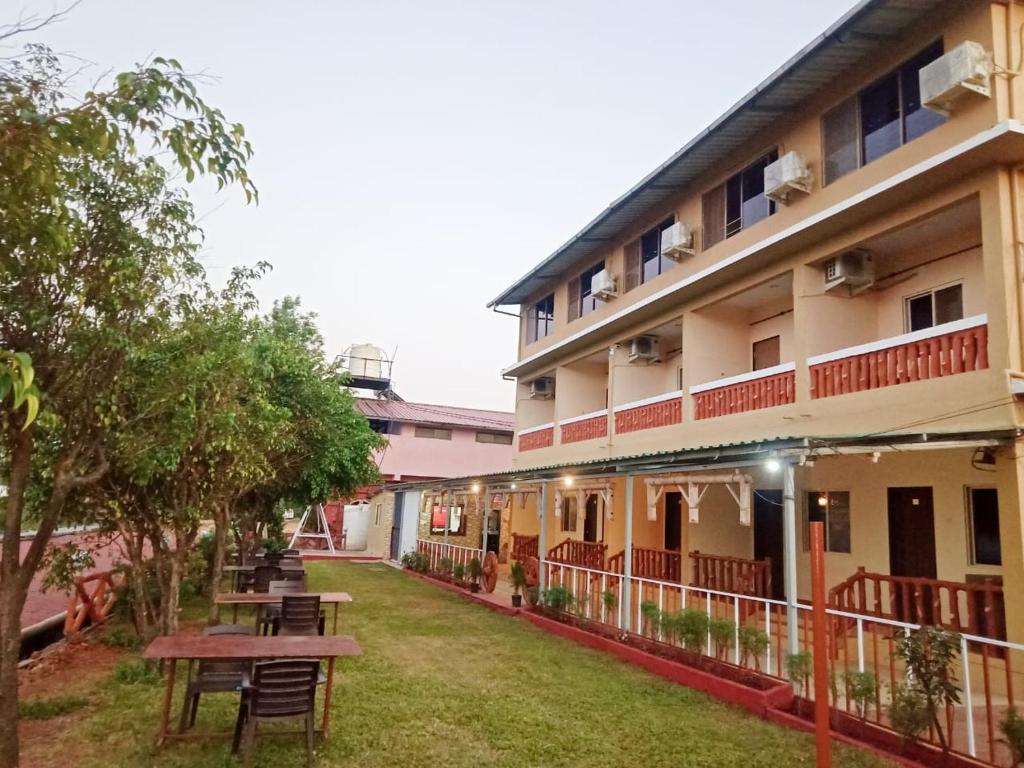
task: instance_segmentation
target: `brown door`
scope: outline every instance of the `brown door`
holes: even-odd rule
[[[888,514],[890,569],[891,575],[932,579],[937,577],[932,487],[888,488]],[[895,598],[897,616],[904,621],[931,623],[931,601],[925,598],[923,612],[917,609],[912,590],[897,588]]]
[[[771,558],[771,587],[769,597],[776,599],[785,599],[783,556],[783,546],[782,492],[778,490],[757,490],[754,496],[754,559],[759,560]]]
[[[664,543],[664,549],[679,552],[682,547],[682,521],[681,494],[677,492],[666,492],[664,496],[665,502]]]
[[[586,499],[583,537],[586,542],[596,542],[604,538],[600,529],[600,520],[598,496],[595,494],[589,494]]]

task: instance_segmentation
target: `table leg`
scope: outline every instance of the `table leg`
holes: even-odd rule
[[[233,616],[232,623],[237,625],[238,621],[238,603],[233,603]]]
[[[324,700],[324,710],[322,724],[322,729],[324,740],[328,737],[329,733],[330,719],[330,709],[333,685],[333,678],[335,659],[333,656],[328,659],[328,667]]]
[[[338,634],[338,617],[340,604],[335,602],[334,606],[333,625],[333,634],[336,635]]]
[[[167,678],[161,714],[157,744],[158,747],[162,746],[166,741],[176,673],[176,659],[168,659]]]

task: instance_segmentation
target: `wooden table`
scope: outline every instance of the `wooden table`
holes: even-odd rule
[[[177,660],[255,661],[265,659],[312,658],[327,658],[328,664],[321,731],[325,738],[329,733],[334,663],[337,657],[361,655],[362,651],[357,642],[351,636],[283,636],[265,637],[243,636],[192,636],[177,635],[157,637],[143,652],[143,659],[167,661],[167,678],[160,721],[157,745],[162,745],[170,738],[188,737],[193,734],[169,734],[168,729],[176,672]]]
[[[233,609],[233,623],[237,623],[238,605],[252,605],[256,606],[271,605],[278,605],[282,602],[283,594],[261,593],[220,593],[215,596],[214,603],[218,605],[231,605]],[[338,616],[340,604],[352,602],[352,597],[346,592],[305,592],[301,593],[287,593],[291,595],[318,596],[322,604],[334,604],[333,626],[332,630],[333,634],[337,634],[338,626]]]
[[[238,574],[243,573],[252,574],[257,566],[250,563],[250,565],[230,565],[224,566],[223,571],[231,574],[232,580],[232,589],[237,591],[238,587]],[[277,565],[283,571],[304,571],[304,565],[302,561],[290,560],[284,560]]]

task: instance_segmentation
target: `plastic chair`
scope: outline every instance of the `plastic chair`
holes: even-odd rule
[[[251,765],[256,733],[256,727],[259,721],[301,718],[305,721],[306,743],[306,766],[311,766],[313,754],[315,695],[320,663],[318,659],[295,659],[257,662],[254,667],[251,686],[247,685],[243,688],[236,725],[233,752],[242,746],[242,764],[247,767]]]
[[[229,662],[200,660],[195,678],[191,678],[191,668],[183,703],[178,732],[182,733],[189,727],[194,726],[201,695],[205,693],[223,693],[240,691],[248,677],[250,669],[250,662],[242,661]]]
[[[324,635],[324,617],[321,613],[320,606],[320,597],[316,595],[305,595],[283,594],[279,620],[274,623],[274,634],[283,636],[298,635]]]
[[[269,585],[271,581],[280,580],[282,576],[282,570],[279,566],[259,565],[253,570],[253,591],[257,593],[267,593],[269,590]]]
[[[278,594],[301,593],[305,591],[305,587],[302,582],[284,579],[270,581],[268,588],[268,594]],[[265,605],[258,621],[259,627],[259,634],[266,635],[280,617],[281,607],[277,605]]]
[[[256,634],[255,628],[249,626],[237,624],[219,624],[210,626],[204,628],[201,633],[204,636],[244,635],[251,636]]]

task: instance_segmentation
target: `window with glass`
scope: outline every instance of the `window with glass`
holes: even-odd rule
[[[625,246],[625,283],[624,290],[628,291],[666,272],[674,266],[676,261],[661,254],[662,233],[675,223],[675,217],[671,216],[646,232],[638,238]]]
[[[461,506],[454,506],[448,507],[441,505],[433,505],[431,513],[431,534],[443,534],[445,531],[446,512],[448,517],[448,531],[450,535],[465,535],[466,531],[466,520]]]
[[[810,550],[809,523],[814,522],[821,522],[825,524],[825,547],[828,552],[851,553],[850,500],[848,491],[809,491],[807,495],[806,508],[805,549]]]
[[[1001,544],[1000,539],[998,493],[995,488],[969,488],[967,493],[968,511],[968,528],[971,562],[976,565],[1001,565]]]
[[[512,433],[485,432],[476,432],[476,442],[481,443],[508,445],[512,444]]]
[[[592,292],[592,278],[606,267],[603,260],[581,273],[578,277],[569,282],[569,310],[568,319],[571,321],[590,313],[600,306],[601,302]]]
[[[578,502],[575,495],[563,497],[562,502],[561,527],[561,532],[575,532],[577,528]]]
[[[548,336],[553,332],[554,320],[554,294],[550,294],[531,306],[528,311],[527,320],[527,343],[533,343]]]
[[[944,122],[943,116],[922,106],[920,99],[919,69],[943,55],[943,44],[940,39],[900,66],[830,111],[822,119],[824,150],[824,183],[829,183],[864,165],[885,155],[902,145],[926,133]]]
[[[725,239],[732,236],[775,213],[775,203],[764,196],[764,168],[779,158],[777,150],[772,150],[731,177],[724,183],[704,194],[702,198],[702,213],[703,247],[708,248]]]
[[[415,437],[420,438],[451,440],[452,432],[450,429],[435,428],[416,426],[414,433]]]
[[[907,298],[905,308],[907,332],[912,332],[963,319],[963,305],[962,284],[957,284],[933,290]]]

